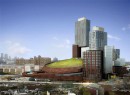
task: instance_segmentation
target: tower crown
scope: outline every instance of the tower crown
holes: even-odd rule
[[[80,18],[79,17],[78,21],[86,20],[86,18],[84,17]]]
[[[94,26],[92,30],[95,31],[100,31],[104,32],[104,28],[103,27],[95,26]]]

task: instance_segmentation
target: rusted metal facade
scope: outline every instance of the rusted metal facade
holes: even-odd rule
[[[41,73],[33,74],[28,74],[24,72],[22,75],[24,77],[29,77],[38,78],[47,79],[59,81],[82,81],[83,80],[82,75],[80,76],[75,76],[77,75],[73,76],[56,76],[56,74],[47,73],[43,73],[39,74]]]
[[[45,67],[40,71],[38,72],[34,72],[31,74],[29,74],[25,72],[21,75],[24,77],[31,77],[36,78],[47,79],[59,81],[82,81],[83,80],[82,73],[82,68],[80,67],[66,68],[52,68],[52,71],[51,68]]]
[[[55,68],[43,67],[42,70],[43,71],[47,73],[52,73],[59,74],[70,73],[74,72],[72,73],[77,72],[82,72],[82,67],[78,67],[64,68]]]

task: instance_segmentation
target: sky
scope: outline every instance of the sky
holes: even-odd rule
[[[107,31],[108,35],[108,44],[109,46],[113,46],[121,51],[121,58],[125,58],[127,60],[125,61],[130,61],[130,51],[129,53],[130,44],[130,0],[0,0],[0,53],[6,53],[12,56],[12,57],[16,56],[18,57],[29,58],[35,56],[40,55],[44,57],[49,57],[53,58],[56,57],[61,60],[63,59],[67,59],[72,57],[72,44],[74,44],[75,22],[76,22],[78,18],[85,17],[91,21],[91,28],[94,26],[99,26],[104,27],[106,33]]]

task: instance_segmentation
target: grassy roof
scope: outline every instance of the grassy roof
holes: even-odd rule
[[[63,68],[76,67],[80,67],[84,64],[83,63],[81,59],[70,58],[72,59],[68,59],[55,62],[47,65],[47,67],[54,68]]]

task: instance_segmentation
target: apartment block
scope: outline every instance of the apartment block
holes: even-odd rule
[[[84,72],[83,70],[84,74],[83,73],[84,76],[84,80],[95,81],[100,81],[102,79],[103,69],[103,51],[99,50],[89,50],[83,53],[84,67]]]

